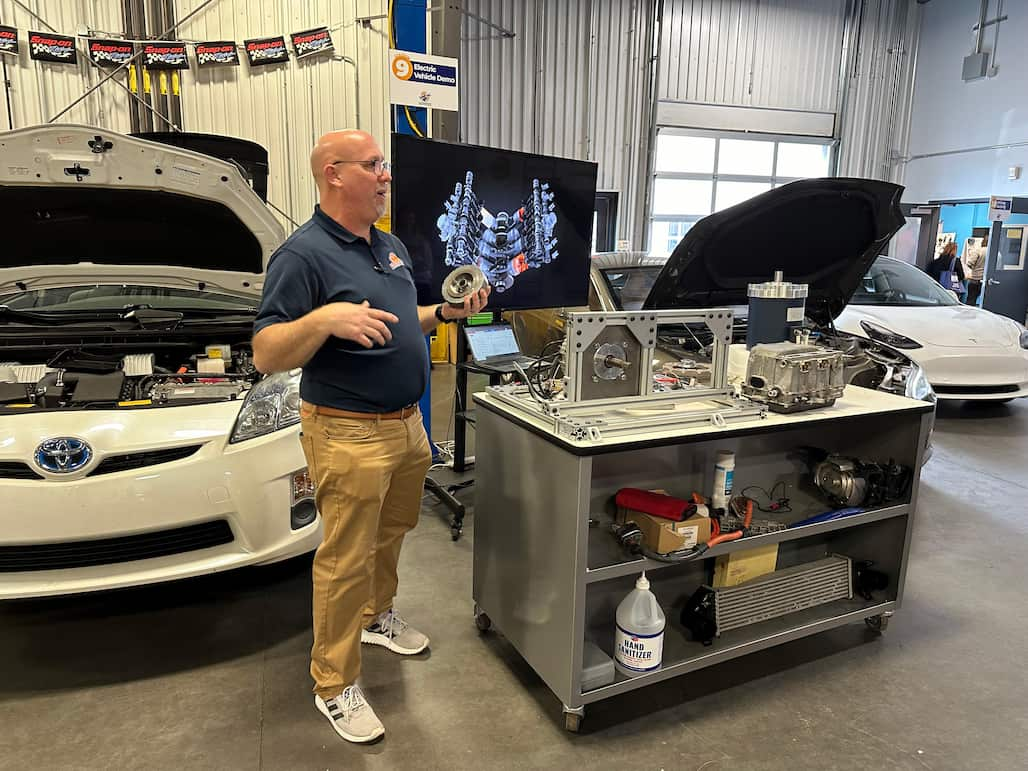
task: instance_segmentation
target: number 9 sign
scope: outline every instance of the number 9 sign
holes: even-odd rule
[[[391,67],[393,75],[400,80],[409,80],[414,72],[409,57],[403,54],[398,54],[393,58]]]

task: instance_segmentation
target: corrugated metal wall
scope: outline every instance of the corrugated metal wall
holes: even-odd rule
[[[599,167],[598,189],[619,191],[618,238],[629,238],[633,231],[640,175],[645,175],[651,97],[649,60],[653,46],[653,0],[466,0],[461,45],[461,139],[475,144],[596,161]],[[477,16],[514,33],[514,37],[504,37],[500,31],[479,20]]]
[[[847,0],[665,0],[663,8],[659,73],[659,99],[675,101],[831,112],[837,109],[841,51]]]
[[[250,69],[245,61],[238,67],[199,71],[194,67],[183,74],[182,99],[184,129],[249,138],[268,148],[270,155],[269,201],[300,223],[309,218],[317,197],[309,168],[309,155],[315,140],[326,131],[354,126],[373,133],[388,154],[390,122],[388,110],[386,4],[384,0],[219,0],[179,28],[179,39],[194,40],[244,39],[285,34],[321,26],[329,26],[335,47],[334,55]],[[194,0],[180,0],[176,5],[177,18],[182,18],[198,5]],[[283,220],[288,233],[293,225]]]
[[[909,136],[911,111],[913,103],[913,83],[920,25],[920,10],[915,0],[861,0],[853,17],[847,62],[838,169],[839,175],[883,179],[902,183],[904,165],[897,160],[905,154]]]
[[[41,0],[22,0],[22,4],[42,18],[36,18],[10,0],[0,0],[0,23],[18,28],[21,48],[17,57],[3,56],[11,86],[9,91],[11,103],[9,112],[6,98],[0,93],[0,130],[23,127],[46,122],[102,78],[106,73],[91,66],[86,58],[84,42],[78,43],[78,65],[39,62],[31,59],[29,54],[28,31],[51,32],[73,36],[81,25],[91,30],[111,32],[122,29],[121,4],[112,0],[63,0],[59,2],[45,2]],[[108,83],[60,118],[60,122],[93,124],[121,131],[129,131],[128,94],[113,82]],[[117,77],[123,84],[127,77],[122,73]]]

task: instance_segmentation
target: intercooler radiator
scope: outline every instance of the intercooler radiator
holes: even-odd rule
[[[852,598],[853,591],[851,561],[847,556],[833,555],[820,560],[779,570],[736,586],[716,588],[704,586],[697,590],[689,600],[682,612],[682,624],[692,632],[693,638],[709,644],[713,638],[729,631],[837,600]]]

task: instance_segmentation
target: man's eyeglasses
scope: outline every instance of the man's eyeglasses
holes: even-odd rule
[[[357,164],[369,171],[373,172],[376,176],[380,176],[385,173],[391,171],[391,163],[381,159],[375,160],[340,160],[334,161],[329,165],[335,165],[343,163],[348,163]]]

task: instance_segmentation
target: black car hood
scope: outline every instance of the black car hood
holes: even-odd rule
[[[827,324],[842,311],[872,263],[905,221],[898,203],[904,187],[884,181],[846,178],[827,178],[795,181],[702,219],[691,228],[668,259],[642,307],[660,309],[747,305],[747,284],[770,281],[775,270],[782,270],[786,281],[809,285],[805,314],[817,324]]]

